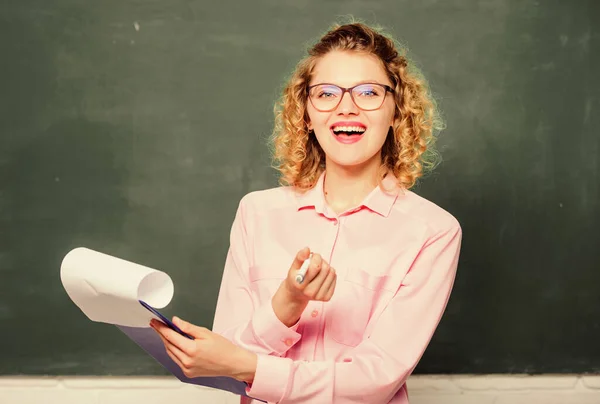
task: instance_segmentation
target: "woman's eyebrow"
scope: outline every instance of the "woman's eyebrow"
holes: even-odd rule
[[[384,84],[385,80],[364,80],[356,83],[353,85],[368,84]]]

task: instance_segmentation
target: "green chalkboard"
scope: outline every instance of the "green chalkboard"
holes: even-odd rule
[[[175,283],[175,297],[166,311],[201,325],[211,325],[233,217],[240,198],[249,191],[276,186],[276,173],[271,169],[266,141],[273,125],[272,106],[284,81],[309,44],[342,15],[351,14],[365,22],[380,24],[409,47],[410,55],[421,65],[440,103],[447,125],[438,142],[444,162],[414,190],[452,212],[463,225],[464,241],[458,276],[448,309],[416,373],[600,372],[600,220],[599,205],[600,3],[595,0],[571,2],[521,0],[389,1],[266,1],[130,0],[91,2],[68,0],[3,0],[0,7],[0,375],[141,375],[164,374],[163,370],[113,326],[90,322],[68,298],[58,278],[61,259],[72,247],[83,246],[168,272]]]

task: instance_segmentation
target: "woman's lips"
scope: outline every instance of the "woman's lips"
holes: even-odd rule
[[[330,131],[333,137],[339,142],[343,144],[352,144],[357,142],[361,140],[365,132],[358,134],[353,134],[349,136],[344,134],[337,134],[332,130],[334,129],[330,129]]]

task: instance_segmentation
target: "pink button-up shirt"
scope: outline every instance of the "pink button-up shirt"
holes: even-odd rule
[[[324,173],[317,185],[305,194],[296,194],[290,187],[280,187],[249,193],[241,199],[232,227],[230,242],[212,330],[259,355],[254,381],[247,389],[248,395],[272,403],[370,403],[408,403],[406,381],[424,352],[443,314],[454,282],[461,242],[461,227],[453,216],[436,205],[408,190],[396,190],[390,194],[376,187],[359,206],[338,215],[328,208],[323,192]],[[329,302],[310,302],[297,324],[289,328],[279,321],[272,308],[271,299],[280,284],[286,277],[296,253],[305,246],[318,253],[334,267],[338,277],[334,295]],[[240,403],[259,403],[243,396]],[[394,184],[389,175],[383,182],[388,186]]]

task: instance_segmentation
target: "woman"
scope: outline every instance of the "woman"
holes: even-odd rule
[[[299,65],[285,88],[274,134],[274,154],[281,177],[281,187],[250,193],[242,198],[235,217],[212,332],[176,318],[175,323],[196,338],[193,342],[156,323],[152,325],[158,330],[172,359],[190,376],[230,376],[248,383],[248,395],[271,403],[409,403],[406,382],[430,340],[446,306],[455,277],[461,241],[461,227],[452,215],[409,190],[421,174],[438,124],[436,109],[422,80],[396,50],[393,41],[360,23],[338,26],[323,36]],[[311,263],[303,283],[295,280],[299,269],[306,259]],[[245,397],[241,402],[255,402]]]

